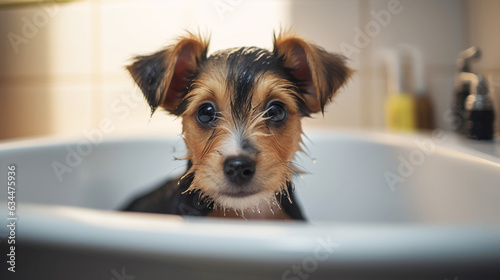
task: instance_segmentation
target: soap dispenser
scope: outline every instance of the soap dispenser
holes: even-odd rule
[[[403,89],[403,79],[402,74],[400,53],[397,50],[392,49],[388,50],[384,50],[381,54],[385,64],[387,75],[386,74],[387,84],[387,89],[388,93],[385,105],[385,110],[386,126],[389,130],[410,132],[414,131],[416,126],[415,109],[415,102],[412,95]]]
[[[414,98],[415,112],[415,125],[418,130],[430,130],[434,129],[434,115],[432,103],[427,93],[427,90],[425,74],[425,61],[422,52],[413,45],[403,44],[398,45],[398,50],[406,57],[410,67],[408,67],[412,76],[413,87],[412,92]]]
[[[465,102],[470,93],[470,89],[471,87],[469,79],[463,79],[464,73],[472,73],[470,63],[480,58],[482,53],[478,47],[473,46],[461,52],[458,57],[456,64],[457,64],[457,73],[455,81],[455,87],[454,100],[452,105],[452,109],[454,120],[454,129],[457,133],[462,134],[467,134],[466,123],[467,119],[465,107]]]
[[[493,103],[489,93],[488,86],[484,78],[480,75],[476,75],[476,80],[471,82],[471,94],[466,98],[465,105],[467,120],[465,127],[466,127],[467,136],[472,139],[481,140],[489,140],[493,139],[494,133],[494,124],[495,116]]]

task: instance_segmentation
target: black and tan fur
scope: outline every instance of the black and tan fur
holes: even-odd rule
[[[208,41],[192,34],[178,38],[177,43],[151,55],[137,57],[127,68],[142,91],[153,111],[160,107],[172,114],[182,118],[183,136],[188,152],[185,158],[188,162],[187,171],[180,179],[168,182],[159,188],[134,200],[125,210],[199,216],[242,216],[246,218],[281,219],[305,219],[294,198],[292,178],[299,171],[293,164],[295,153],[301,150],[301,118],[323,111],[336,92],[348,79],[351,73],[342,56],[329,53],[320,47],[294,35],[282,34],[274,38],[274,51],[253,47],[234,48],[216,52],[207,57]],[[199,120],[206,116],[206,110],[216,110],[214,121],[206,124]],[[228,159],[244,159],[236,162],[234,169],[227,169]],[[235,170],[246,174],[239,177],[231,177]],[[241,171],[241,161],[244,167],[253,166]]]

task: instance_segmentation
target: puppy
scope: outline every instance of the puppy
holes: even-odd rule
[[[297,36],[283,33],[274,37],[274,48],[272,52],[258,47],[241,47],[218,51],[207,57],[208,41],[199,36],[189,33],[177,39],[176,43],[150,55],[136,57],[134,61],[127,69],[143,93],[153,112],[159,107],[182,119],[183,136],[187,149],[187,170],[181,178],[167,182],[158,188],[135,199],[123,210],[196,216],[241,217],[248,219],[305,219],[294,197],[292,177],[301,171],[292,163],[296,152],[301,150],[301,119],[315,113],[322,112],[339,88],[345,84],[352,72],[346,64],[343,56],[326,52],[320,47]]]

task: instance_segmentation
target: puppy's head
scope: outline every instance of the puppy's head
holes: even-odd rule
[[[219,51],[207,57],[208,42],[197,36],[189,34],[178,39],[177,43],[151,55],[136,57],[135,62],[127,68],[142,91],[153,111],[159,106],[182,119],[184,139],[188,150],[187,158],[193,163],[187,173],[194,177],[189,190],[196,190],[217,207],[229,208],[240,211],[273,203],[277,194],[287,195],[286,184],[297,171],[292,162],[295,154],[300,148],[302,130],[300,121],[302,117],[322,111],[335,93],[347,80],[351,73],[342,56],[332,54],[313,44],[293,35],[280,35],[274,39],[274,51],[252,47],[244,47]]]

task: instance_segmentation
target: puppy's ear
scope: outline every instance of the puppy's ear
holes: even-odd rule
[[[318,46],[293,35],[287,35],[281,34],[278,37],[274,36],[274,54],[282,58],[284,67],[288,69],[297,82],[300,91],[311,113],[320,112],[324,112],[324,108],[327,102],[330,101],[336,92],[349,78],[352,72],[350,68],[346,66],[345,59],[343,56],[326,52],[324,49]]]
[[[206,59],[208,44],[208,40],[204,40],[200,37],[190,33],[186,36],[179,38],[177,44],[171,45],[162,50],[150,55],[136,57],[131,65],[127,66],[127,69],[143,93],[153,112],[160,106],[174,115],[177,107],[187,92],[187,87],[192,79],[202,61]]]

